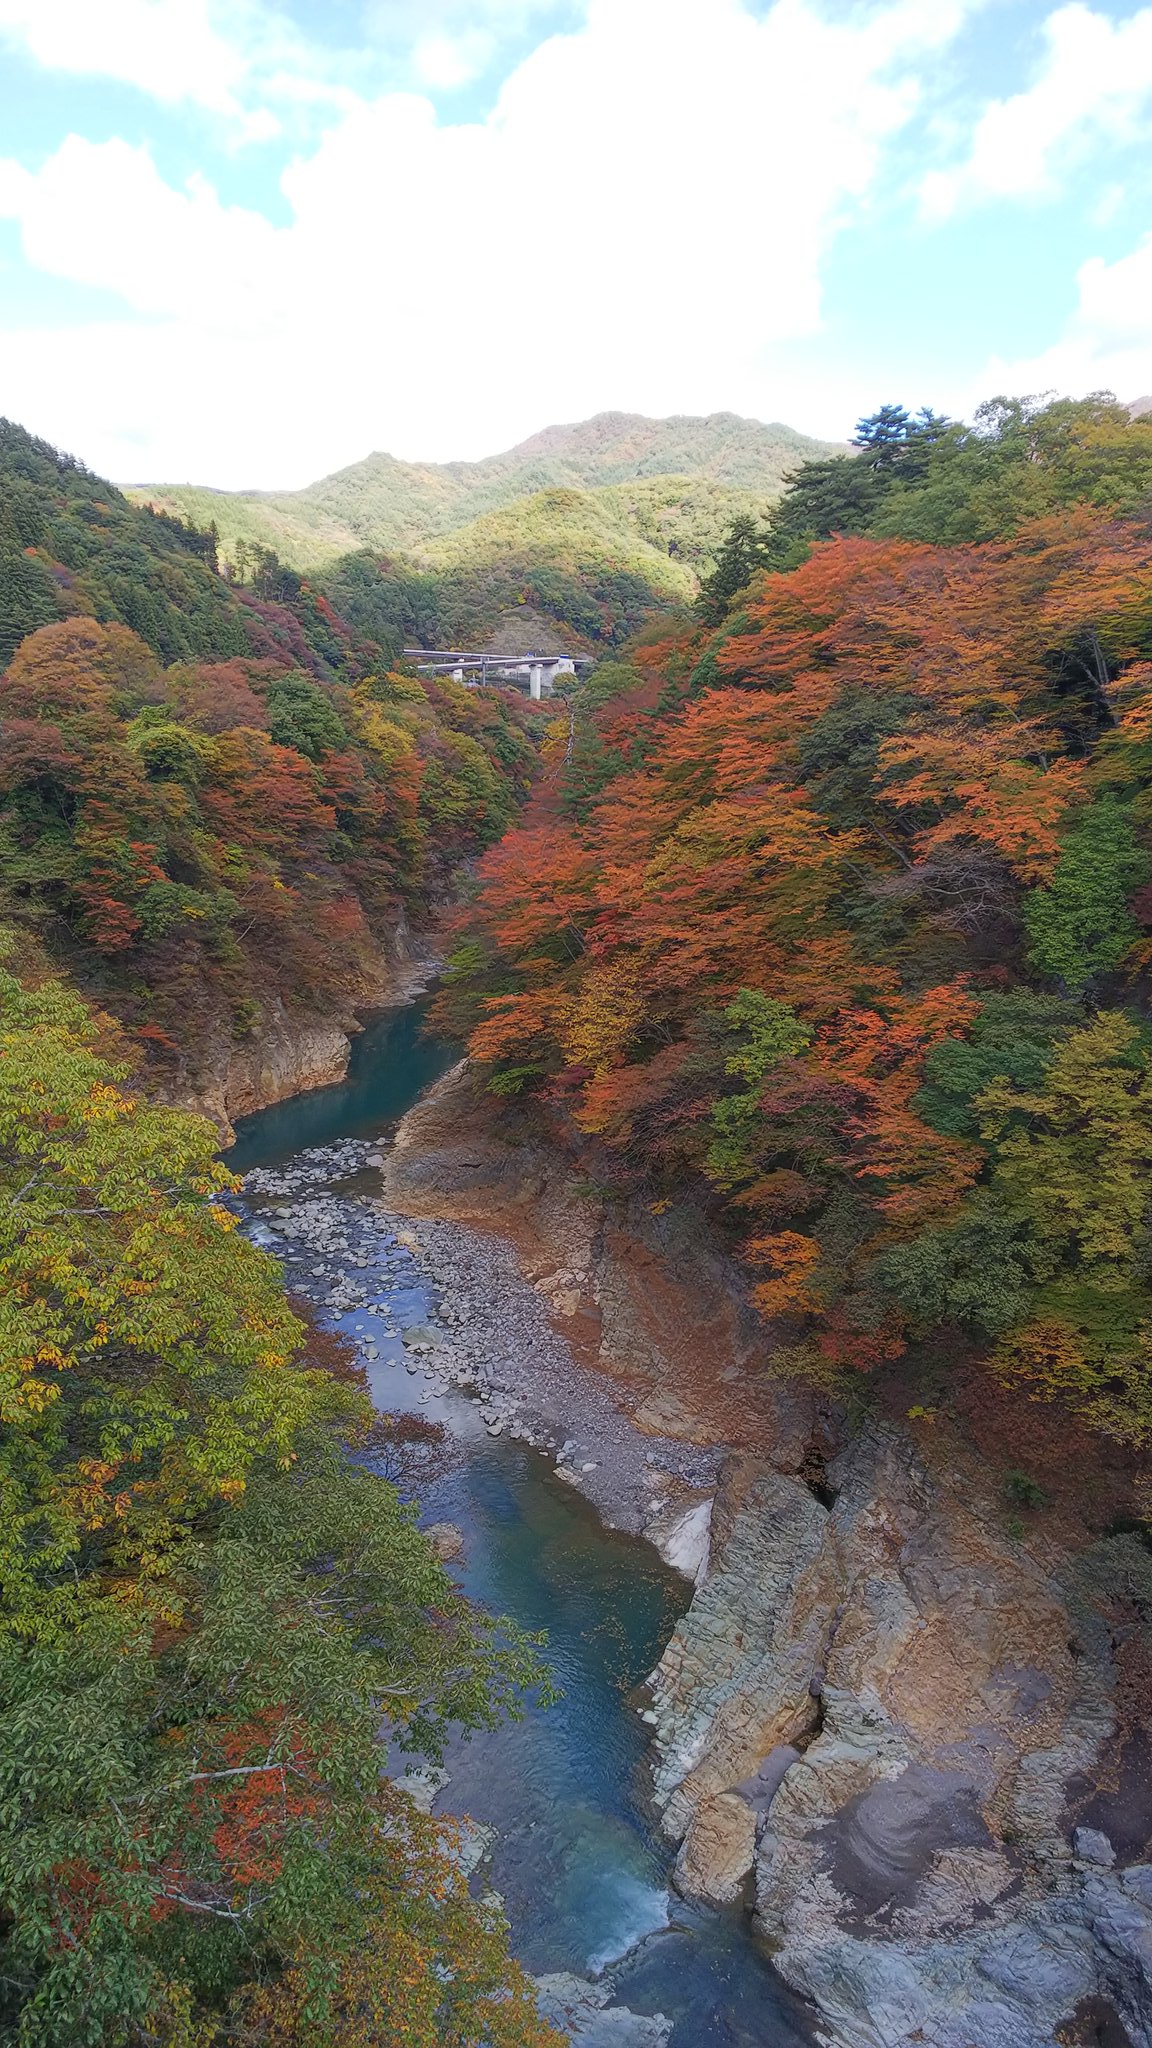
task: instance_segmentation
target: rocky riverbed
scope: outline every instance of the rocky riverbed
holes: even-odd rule
[[[602,1521],[633,1533],[645,1530],[691,1578],[703,1567],[708,1521],[699,1511],[715,1482],[719,1454],[675,1442],[653,1443],[621,1415],[595,1377],[579,1366],[549,1320],[546,1304],[520,1274],[511,1249],[492,1237],[442,1224],[412,1226],[378,1199],[380,1153],[373,1144],[348,1141],[300,1152],[282,1166],[252,1169],[244,1179],[248,1231],[283,1260],[292,1288],[355,1340],[382,1405],[440,1411],[446,1395],[464,1394],[488,1439],[522,1443],[550,1462],[573,1489],[594,1501]],[[634,2012],[616,1996],[610,1972],[594,1980],[563,1969],[538,1976],[541,2010],[580,2048],[665,2048],[674,2024],[660,2012]],[[454,1802],[449,1772],[422,1766],[406,1772],[400,1781],[423,1809]],[[473,1821],[464,1828],[460,1853],[482,1888],[497,1830]],[[458,1530],[442,1524],[428,1530],[441,1554],[456,1561],[465,1547]]]
[[[451,1267],[462,1224],[488,1226],[501,1287],[510,1243],[546,1314],[621,1412],[613,1424],[569,1362],[545,1371],[550,1415],[581,1417],[551,1430],[604,1510],[646,1529],[657,1502],[644,1480],[653,1468],[693,1491],[681,1514],[711,1524],[694,1599],[653,1676],[654,1785],[687,1895],[748,1906],[786,1979],[812,1999],[836,2048],[1152,2048],[1152,1704],[1147,1683],[1148,1555],[1124,1528],[1025,1530],[1006,1515],[999,1476],[960,1430],[874,1417],[856,1425],[772,1375],[769,1339],[742,1308],[739,1284],[690,1208],[673,1217],[597,1197],[586,1172],[546,1128],[484,1099],[463,1067],[447,1077],[407,1116],[385,1166],[388,1202]],[[589,1439],[626,1444],[618,1488]]]
[[[283,1259],[291,1285],[331,1318],[341,1318],[369,1366],[385,1358],[394,1370],[421,1371],[427,1403],[456,1387],[473,1396],[489,1434],[522,1441],[551,1458],[559,1475],[589,1498],[607,1526],[646,1535],[676,1569],[695,1580],[707,1557],[709,1512],[724,1451],[645,1433],[618,1407],[603,1379],[580,1364],[553,1325],[547,1300],[523,1278],[513,1248],[499,1238],[443,1221],[413,1221],[388,1209],[376,1192],[383,1155],[373,1143],[350,1141],[298,1154],[285,1166],[252,1170],[245,1177],[245,1192],[270,1247]],[[431,1313],[412,1313],[406,1298],[417,1283],[430,1290]]]
[[[292,1282],[357,1341],[385,1407],[393,1377],[419,1385],[418,1405],[465,1394],[482,1431],[545,1456],[611,1527],[648,1536],[697,1589],[649,1683],[653,1789],[686,1898],[749,1910],[787,1980],[812,2001],[835,2048],[1152,2048],[1152,1800],[1139,1541],[1120,1529],[1078,1550],[1059,1529],[1024,1540],[981,1460],[958,1434],[874,1416],[851,1427],[824,1402],[781,1384],[703,1220],[609,1205],[542,1131],[483,1100],[461,1068],[440,1081],[404,1120],[395,1145],[342,1141],[247,1175],[255,1228],[284,1259]],[[576,2040],[609,2048],[660,2041],[659,2023],[562,1976],[553,1983]]]

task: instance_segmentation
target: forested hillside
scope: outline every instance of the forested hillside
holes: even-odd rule
[[[0,434],[0,1571],[0,2038],[32,2048],[193,2048],[363,2040],[548,2048],[497,1910],[470,1897],[452,1824],[428,1819],[381,1774],[388,1748],[436,1758],[448,1730],[492,1726],[542,1676],[529,1642],[463,1600],[379,1467],[398,1478],[438,1437],[376,1417],[352,1350],[285,1295],[282,1269],[241,1235],[213,1124],[155,1105],[208,1033],[258,1039],[273,1005],[329,1013],[364,993],[376,945],[437,894],[458,862],[501,832],[528,787],[535,755],[516,699],[391,675],[384,651],[267,555],[242,585],[219,576],[212,534],[138,508],[71,459],[6,423]]]
[[[916,1356],[930,1360],[921,1407],[947,1395],[940,1360],[983,1354],[988,1375],[1137,1448],[1152,1443],[1152,1279],[1148,1263],[1147,1190],[1152,1158],[1152,1036],[1146,1010],[1152,943],[1152,423],[1105,402],[988,408],[973,431],[889,408],[861,426],[859,458],[806,466],[769,531],[736,530],[689,628],[643,634],[624,660],[603,665],[555,736],[551,775],[526,818],[485,859],[443,1006],[501,1092],[536,1090],[571,1120],[598,1179],[674,1203],[689,1184],[705,1194],[747,1266],[753,1299],[774,1330],[773,1369],[838,1387]]]
[[[980,408],[972,425],[950,421],[926,408],[913,417],[903,407],[887,406],[861,425],[855,458],[841,454],[801,464],[772,523],[773,549],[765,565],[783,568],[815,538],[854,533],[931,542],[977,542],[1012,534],[1029,520],[1074,504],[1091,505],[1129,517],[1146,513],[1152,488],[1152,415],[1102,394],[1084,401],[1060,400],[1047,403],[997,398]]]
[[[129,493],[136,501],[159,504],[206,527],[214,521],[226,546],[238,538],[272,547],[294,567],[312,569],[340,554],[366,546],[378,552],[416,555],[427,542],[539,492],[554,489],[588,491],[668,476],[706,480],[765,501],[779,498],[785,476],[807,457],[832,453],[831,448],[780,424],[767,425],[728,414],[659,420],[611,412],[571,426],[552,426],[512,450],[475,462],[416,465],[379,452],[300,491],[280,493],[231,493],[175,484],[142,484]]]
[[[733,518],[762,519],[780,496],[786,474],[803,459],[832,451],[786,427],[720,415],[662,421],[608,413],[574,426],[549,428],[514,450],[476,463],[409,465],[379,453],[300,492],[277,495],[225,493],[190,487],[133,490],[133,499],[217,533],[222,556],[242,576],[270,549],[292,568],[315,576],[319,588],[359,626],[383,636],[394,653],[404,644],[482,645],[522,607],[545,619],[543,635],[575,649],[618,645],[656,610],[691,598]]]
[[[348,626],[322,596],[266,558],[245,587],[227,584],[214,567],[211,536],[130,506],[117,491],[13,426],[0,435],[0,634],[6,669],[0,681],[0,915],[36,935],[48,953],[135,1030],[158,1064],[172,1063],[210,1027],[244,1041],[273,1002],[332,1010],[364,988],[373,945],[436,896],[459,860],[503,831],[528,786],[534,757],[518,699],[390,674],[386,649]]]
[[[562,651],[596,651],[621,644],[657,611],[691,604],[733,518],[755,522],[765,514],[765,502],[712,482],[668,477],[591,492],[555,488],[518,501],[427,545],[419,567],[362,550],[318,572],[317,586],[358,629],[375,633],[398,653],[405,643],[446,647],[481,647],[518,630],[521,614],[533,621],[520,636],[526,650],[547,642]]]

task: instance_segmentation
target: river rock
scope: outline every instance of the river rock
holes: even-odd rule
[[[494,1827],[465,1818],[458,1822],[458,1841],[452,1853],[453,1859],[464,1876],[470,1878],[483,1862],[489,1857],[498,1838],[498,1830]]]
[[[708,1568],[713,1497],[709,1495],[685,1508],[676,1506],[670,1515],[666,1513],[669,1503],[665,1497],[652,1502],[652,1521],[645,1527],[645,1533],[655,1544],[665,1563],[696,1584],[702,1583]]]
[[[452,1524],[446,1522],[429,1525],[423,1532],[437,1556],[443,1561],[451,1561],[462,1556],[464,1549],[464,1538],[462,1532]]]
[[[1116,1853],[1108,1837],[1099,1830],[1087,1827],[1079,1827],[1073,1830],[1073,1847],[1075,1860],[1083,1866],[1109,1868],[1116,1863]]]
[[[422,1812],[429,1813],[436,1798],[448,1783],[449,1775],[444,1767],[428,1764],[411,1767],[396,1779],[396,1783]]]
[[[534,1977],[541,2015],[568,2038],[575,2048],[664,2048],[671,2033],[671,2022],[661,2014],[646,2017],[623,2007],[608,2007],[612,1994],[608,1985],[592,1983],[566,1971]]]
[[[653,1677],[658,1789],[668,1831],[681,1843],[676,1882],[717,1904],[732,1896],[752,1831],[756,1919],[786,1980],[815,2003],[835,2048],[1051,2048],[1056,2038],[1152,2046],[1152,1903],[1115,1868],[1110,1838],[1069,1818],[1088,1783],[1107,1782],[1114,1713],[1108,1631],[1089,1616],[1004,1528],[1002,1509],[969,1474],[928,1474],[913,1443],[892,1427],[872,1422],[829,1469],[826,1506],[798,1480],[749,1459],[728,1466],[714,1507],[712,1567]],[[1083,2014],[1096,2014],[1103,2031],[1083,2032]]]
[[[756,1844],[757,1815],[737,1792],[722,1792],[701,1804],[694,1813],[677,1858],[673,1877],[678,1890],[686,1896],[701,1898],[715,1904],[734,1904],[740,1897],[753,1868]]]

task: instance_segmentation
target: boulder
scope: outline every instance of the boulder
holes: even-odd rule
[[[671,2033],[671,2022],[661,2014],[646,2017],[623,2007],[610,2007],[611,1989],[602,1983],[592,1983],[566,1971],[534,1978],[541,2015],[568,2039],[573,2048],[664,2048]]]
[[[674,1881],[681,1894],[719,1906],[737,1902],[751,1873],[755,1857],[757,1816],[737,1791],[727,1791],[708,1799],[696,1810],[680,1850],[674,1870]]]

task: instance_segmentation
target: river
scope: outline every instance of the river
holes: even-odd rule
[[[417,1002],[376,1019],[356,1041],[347,1082],[290,1099],[240,1123],[228,1164],[254,1177],[246,1207],[249,1232],[287,1260],[292,1281],[325,1303],[327,1318],[360,1344],[379,1408],[415,1411],[445,1423],[459,1454],[421,1500],[424,1521],[453,1523],[465,1535],[464,1559],[452,1568],[473,1600],[548,1634],[545,1657],[563,1697],[547,1710],[531,1705],[522,1721],[454,1745],[446,1759],[450,1777],[437,1805],[497,1829],[495,1844],[482,1876],[504,1898],[516,1953],[532,1973],[571,1971],[609,1983],[614,2003],[671,2020],[670,2048],[808,2048],[812,2026],[750,1937],[743,1917],[694,1909],[668,1888],[671,1854],[648,1814],[644,1760],[647,1731],[631,1697],[656,1662],[691,1591],[646,1542],[608,1530],[537,1449],[487,1432],[473,1400],[413,1369],[399,1332],[436,1314],[435,1294],[413,1250],[373,1212],[361,1141],[386,1145],[391,1126],[455,1057],[454,1049],[422,1035],[423,1005]],[[343,1233],[341,1260],[354,1274],[355,1306],[330,1301],[331,1264],[287,1237],[283,1203],[312,1199],[319,1191]]]

